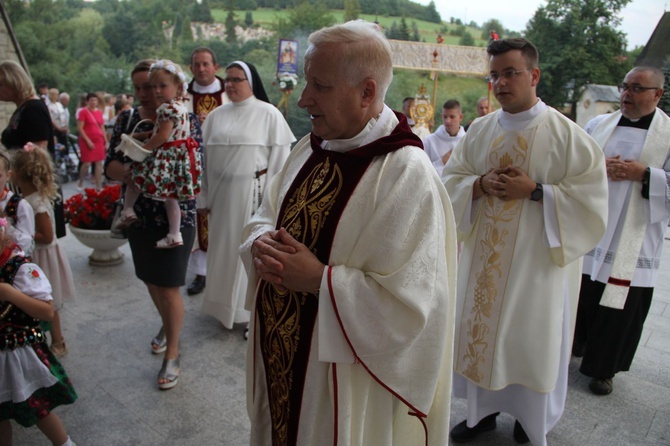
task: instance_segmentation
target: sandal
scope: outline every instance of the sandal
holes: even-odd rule
[[[60,358],[64,356],[68,353],[68,350],[66,345],[64,339],[59,342],[54,342],[52,341],[50,348],[50,349],[52,353],[56,358]]]
[[[178,383],[180,368],[179,360],[179,356],[174,359],[164,359],[161,369],[158,374],[157,380],[163,379],[168,381],[161,383],[159,381],[158,385],[160,390],[167,390],[173,388]]]
[[[162,239],[156,242],[156,248],[163,249],[168,249],[184,245],[183,244],[182,234],[179,232],[176,234],[168,234]]]
[[[124,230],[137,223],[138,219],[133,209],[129,208],[121,212],[121,219],[118,223],[114,229],[117,230]]]
[[[158,333],[151,341],[151,348],[153,354],[159,354],[165,352],[167,348],[167,342],[164,330],[162,326]]]

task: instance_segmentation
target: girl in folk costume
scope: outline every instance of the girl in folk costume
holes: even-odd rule
[[[0,150],[0,209],[1,215],[7,219],[9,223],[6,229],[7,234],[18,244],[26,256],[31,256],[34,248],[35,223],[33,210],[29,203],[18,194],[13,193],[8,186],[10,170],[10,155],[6,151]]]
[[[159,60],[150,67],[150,80],[154,88],[157,99],[162,103],[157,110],[157,123],[152,136],[144,145],[144,149],[154,152],[143,161],[130,163],[130,171],[134,187],[126,187],[122,226],[126,227],[138,221],[133,206],[140,193],[158,200],[164,200],[169,224],[169,233],[155,244],[157,248],[172,248],[184,244],[180,230],[181,216],[179,200],[193,199],[200,189],[201,164],[200,155],[197,150],[198,143],[190,137],[190,123],[187,110],[183,103],[182,97],[187,89],[184,74],[178,65],[168,60]]]
[[[33,209],[35,225],[33,260],[43,269],[51,284],[54,308],[54,313],[51,323],[51,350],[56,357],[61,357],[67,353],[67,349],[62,331],[59,310],[62,306],[64,300],[73,300],[76,294],[71,270],[67,257],[58,244],[55,235],[55,225],[53,205],[53,200],[57,198],[57,187],[54,180],[54,171],[50,156],[46,151],[29,143],[22,150],[18,150],[13,154],[12,167],[10,174],[11,182],[19,187],[25,199]]]
[[[43,271],[29,260],[8,234],[8,221],[1,217],[0,222],[0,370],[0,443],[12,445],[12,419],[25,427],[36,425],[54,445],[73,446],[58,416],[50,411],[57,406],[72,403],[77,399],[77,395],[62,367],[45,342],[45,336],[39,324],[40,320],[50,320],[54,314],[50,284]]]

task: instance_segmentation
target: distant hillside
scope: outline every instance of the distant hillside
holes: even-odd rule
[[[458,33],[459,25],[443,22],[440,24],[405,16],[406,24],[411,27],[414,22],[419,30],[420,40],[430,43],[436,41],[438,33],[443,36],[445,44],[459,44],[461,37],[460,35],[453,35],[450,33]],[[280,18],[286,18],[290,10],[284,9],[280,10],[269,8],[259,8],[251,12],[254,24],[268,29],[275,22]],[[392,28],[394,21],[398,26],[403,16],[383,16],[372,14],[360,14],[359,18],[369,21],[378,21],[382,28],[387,30]],[[462,30],[467,31],[473,37],[474,42],[473,46],[485,46],[487,41],[481,39],[482,30],[469,26],[463,26]],[[219,23],[225,23],[227,11],[220,9],[212,9],[211,14],[215,21]],[[339,22],[343,21],[344,14],[344,10],[332,9],[329,11]],[[239,22],[243,21],[247,10],[236,10],[235,13]]]
[[[379,16],[412,17],[439,24],[443,19],[436,10],[435,1],[446,1],[444,0],[431,0],[426,6],[410,0],[322,0],[326,8],[333,10],[344,10],[348,8],[357,9],[362,13]],[[287,0],[209,0],[211,12],[216,9],[226,10],[229,1],[233,1],[233,7],[237,10],[248,11],[255,11],[259,9],[284,10],[298,5],[301,1]]]

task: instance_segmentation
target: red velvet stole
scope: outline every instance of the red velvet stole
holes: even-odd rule
[[[224,92],[224,82],[220,78],[222,89],[214,93],[198,93],[193,90],[193,80],[189,85],[188,91],[193,102],[193,111],[196,116],[203,114],[207,115],[217,107],[222,105],[222,95]],[[207,215],[202,215],[198,213],[196,217],[198,244],[199,249],[205,252],[207,251],[208,243],[208,219]]]
[[[412,133],[405,119],[399,117],[400,123],[391,134],[365,146],[343,153],[323,150],[320,145],[322,140],[311,134],[312,154],[302,167],[288,190],[280,209],[276,229],[283,227],[296,239],[307,246],[324,264],[328,264],[333,241],[342,213],[364,174],[375,157],[382,156],[409,145],[422,147],[420,139]],[[313,293],[296,292],[288,290],[281,291],[263,280],[259,287],[256,310],[259,320],[260,347],[266,374],[266,381],[273,432],[273,446],[296,445],[302,398],[313,333],[318,309],[318,300]]]
[[[207,115],[222,103],[221,96],[225,90],[223,79],[217,77],[221,82],[221,90],[214,93],[196,93],[193,89],[193,80],[188,86],[188,92],[191,96],[193,103],[193,112],[197,116],[203,114]],[[202,251],[207,252],[207,247],[209,239],[209,225],[207,215],[196,214],[196,224],[198,228],[198,247]]]
[[[219,91],[212,93],[198,93],[193,90],[193,80],[189,85],[188,92],[192,99],[193,103],[193,113],[199,117],[203,114],[207,115],[217,107],[222,105],[222,95],[225,91],[223,79],[218,78],[221,82],[221,88]]]

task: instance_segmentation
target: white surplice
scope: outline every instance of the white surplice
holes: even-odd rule
[[[445,445],[448,441],[453,335],[456,253],[455,224],[448,195],[424,152],[416,147],[408,146],[373,159],[343,210],[333,241],[329,264],[324,270],[299,420],[298,445],[334,444],[335,435],[338,445]],[[312,152],[309,135],[296,145],[281,173],[272,179],[262,205],[245,230],[245,242],[239,249],[251,278],[246,308],[254,309],[257,277],[251,263],[250,245],[257,236],[274,228],[280,207],[297,174]],[[247,361],[247,391],[252,445],[271,445],[271,424],[266,377],[260,352],[258,318],[252,318]],[[396,115],[386,106],[378,120],[373,119],[359,135],[349,140],[324,141],[324,149],[345,152],[369,143],[389,134],[399,124]],[[425,414],[426,431],[419,418],[409,413]]]
[[[609,181],[609,206],[608,227],[605,235],[596,248],[584,257],[583,273],[591,276],[592,280],[607,283],[611,273],[613,260],[619,250],[620,240],[625,216],[631,211],[641,217],[642,244],[631,250],[634,255],[635,269],[631,281],[631,286],[640,287],[654,287],[658,273],[664,242],[664,237],[670,217],[670,145],[667,138],[670,134],[670,119],[661,109],[657,109],[648,130],[616,126],[621,116],[620,110],[611,115],[601,115],[588,122],[585,128],[590,134],[598,127],[602,136],[598,138],[606,157],[620,155],[622,159],[630,159],[639,160],[644,150],[659,153],[661,161],[650,165],[649,199],[631,200],[633,194],[640,195],[642,186],[641,182],[623,181]],[[636,207],[629,211],[631,204]]]
[[[538,101],[534,108],[514,115],[500,110],[475,121],[454,151],[444,170],[443,180],[451,197],[463,247],[459,261],[454,390],[454,396],[468,398],[468,426],[474,426],[481,418],[498,411],[510,413],[519,420],[534,445],[546,444],[546,434],[562,416],[567,388],[567,366],[576,313],[581,271],[581,257],[597,244],[605,230],[607,207],[607,186],[604,157],[597,145],[585,132],[555,110]],[[505,202],[489,196],[472,201],[473,183],[491,169],[510,165],[519,166],[535,181],[543,185],[544,202],[534,202],[528,199]]]
[[[197,199],[198,207],[209,209],[209,241],[207,255],[207,283],[202,310],[218,319],[229,329],[236,323],[249,322],[249,313],[243,308],[247,287],[247,275],[239,258],[238,249],[242,239],[242,230],[258,206],[267,180],[281,169],[290,152],[290,145],[295,139],[284,117],[275,107],[252,96],[243,102],[224,104],[211,112],[203,126],[204,161],[205,165],[201,192]],[[266,168],[268,172],[254,178]]]
[[[442,160],[445,155],[451,152],[458,142],[465,134],[464,128],[460,125],[459,130],[455,136],[448,135],[445,125],[441,125],[437,130],[437,131],[431,134],[422,141],[424,145],[424,150],[429,157],[439,176],[441,176],[444,168],[444,163]]]

